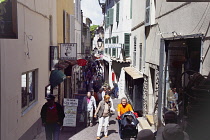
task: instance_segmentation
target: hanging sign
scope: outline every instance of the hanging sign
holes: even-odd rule
[[[67,43],[63,44],[60,44],[60,48],[61,52],[60,51],[61,55],[61,58],[59,59],[64,60],[77,60],[77,44],[75,43]]]
[[[18,32],[17,11],[17,0],[0,0],[0,38],[9,39],[17,39],[18,37]]]
[[[64,111],[65,115],[63,126],[76,127],[77,110],[78,103],[78,99],[70,99],[64,98],[64,104],[63,102],[64,107]]]

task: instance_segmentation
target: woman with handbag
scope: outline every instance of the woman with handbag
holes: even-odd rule
[[[104,98],[104,100],[100,101],[100,102],[97,109],[96,110],[94,117],[96,118],[98,115],[99,121],[99,122],[97,134],[97,139],[100,139],[101,130],[103,126],[104,123],[104,134],[107,139],[108,135],[108,126],[110,113],[111,103],[109,100],[110,100],[110,96],[109,95],[105,95]]]

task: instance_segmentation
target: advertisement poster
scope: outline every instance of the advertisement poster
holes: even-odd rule
[[[76,122],[77,112],[78,100],[76,99],[70,99],[64,98],[64,110],[65,116],[63,126],[76,127]]]
[[[60,44],[60,48],[61,52],[60,52],[61,54],[60,57],[61,55],[60,59],[63,60],[77,60],[77,44],[75,43],[66,43],[64,44]]]

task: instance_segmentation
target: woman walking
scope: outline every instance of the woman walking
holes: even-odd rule
[[[108,126],[110,113],[111,103],[109,100],[110,100],[110,96],[109,95],[105,95],[104,98],[104,100],[100,101],[100,102],[97,109],[96,110],[94,117],[96,118],[98,115],[99,119],[99,122],[97,134],[97,139],[100,139],[101,130],[104,124],[104,134],[107,139],[108,135]]]

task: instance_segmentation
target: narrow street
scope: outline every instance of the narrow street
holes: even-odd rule
[[[75,133],[75,128],[64,128],[61,133],[60,138],[60,140],[92,140],[96,139],[96,134],[98,126],[98,123],[97,123],[92,127],[88,127],[84,129],[83,128],[85,127],[81,127],[81,124],[78,124],[76,129],[77,133]],[[117,140],[121,138],[119,138],[118,127],[118,122],[116,120],[117,113],[115,111],[115,115],[112,115],[110,119],[110,125],[108,129],[108,138],[101,137],[101,140],[109,139],[107,140]],[[34,140],[45,140],[45,136],[44,127],[43,130],[41,134],[37,136]],[[119,99],[113,99],[114,104],[115,108],[116,111],[117,109],[117,104],[121,102],[120,101]],[[102,135],[103,137],[103,127],[102,129]]]

